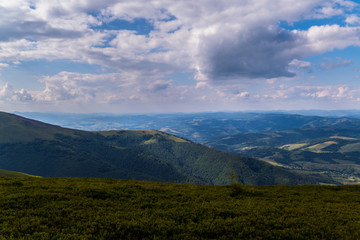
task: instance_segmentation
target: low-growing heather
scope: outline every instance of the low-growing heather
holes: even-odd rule
[[[360,186],[247,186],[236,184],[229,186],[214,186],[173,184],[143,181],[79,178],[0,178],[0,239],[310,239],[360,239]]]

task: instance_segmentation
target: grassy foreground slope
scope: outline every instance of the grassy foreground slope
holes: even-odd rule
[[[0,112],[0,169],[12,170],[45,177],[86,177],[149,180],[185,183],[212,184],[219,185],[228,184],[230,173],[235,172],[239,177],[239,181],[246,184],[260,185],[275,184],[301,184],[334,183],[334,181],[325,177],[311,176],[305,176],[291,173],[287,170],[275,167],[256,159],[239,156],[218,151],[176,136],[153,130],[139,131],[118,131],[90,132],[63,128],[20,117],[10,114]]]
[[[310,239],[360,239],[360,186],[243,186],[239,185],[227,186],[186,185],[141,181],[78,178],[0,178],[0,239]]]

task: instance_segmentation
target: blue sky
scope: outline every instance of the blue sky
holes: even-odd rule
[[[108,112],[119,113],[142,112],[186,112],[209,111],[323,109],[360,109],[360,2],[348,0],[259,0],[255,1],[203,0],[196,1],[134,0],[130,1],[108,0],[101,1],[89,0],[80,1],[64,0],[0,0],[0,111],[78,112]]]

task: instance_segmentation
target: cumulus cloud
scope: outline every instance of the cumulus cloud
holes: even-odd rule
[[[222,40],[218,39],[222,34],[217,35],[214,39],[203,39],[201,54],[199,56],[200,61],[199,70],[209,78],[215,80],[220,79],[233,79],[238,77],[247,78],[273,78],[282,76],[289,77],[295,74],[288,72],[288,65],[297,55],[288,50],[294,49],[297,46],[295,36],[288,32],[278,29],[266,28],[259,31],[247,34],[241,33],[237,36]]]
[[[123,73],[95,74],[86,74],[67,72],[62,72],[56,75],[43,77],[40,81],[44,86],[44,90],[32,93],[35,101],[42,102],[65,102],[70,101],[74,102],[89,103],[93,102],[102,103],[111,103],[131,101],[152,101],[157,99],[162,100],[166,100],[179,98],[186,94],[189,88],[184,87],[176,87],[172,85],[172,81],[166,80],[154,80],[158,78],[155,74],[145,79],[140,76],[135,77],[131,74]]]
[[[14,90],[12,86],[8,83],[5,84],[5,85],[0,88],[0,101],[13,102],[27,102],[32,101],[32,96],[24,89],[18,90]]]
[[[310,67],[311,65],[311,63],[306,61],[302,61],[297,59],[292,60],[289,64],[289,65],[294,67],[298,69],[306,69]]]
[[[0,27],[0,41],[14,41],[12,40],[27,38],[35,40],[47,38],[59,38],[63,39],[72,38],[77,38],[83,35],[87,28],[88,24],[94,23],[95,19],[89,15],[77,12],[75,15],[67,14],[65,18],[52,18],[52,10],[57,9],[57,12],[61,12],[64,6],[72,7],[66,3],[67,1],[62,1],[63,4],[57,1],[48,2],[42,1],[13,0],[10,5],[7,1],[0,1],[0,14],[1,18]],[[52,9],[48,7],[52,5]],[[76,20],[77,24],[73,24]]]
[[[41,101],[70,101],[89,102],[96,100],[104,101],[104,99],[99,99],[104,95],[112,95],[111,93],[119,92],[124,93],[121,89],[134,86],[134,82],[124,74],[86,74],[67,72],[62,72],[53,76],[46,76],[39,81],[45,85],[45,86],[43,91],[37,93],[36,100]]]
[[[294,31],[299,35],[306,39],[306,44],[298,46],[300,47],[304,47],[305,54],[311,55],[323,53],[329,51],[336,49],[343,49],[350,46],[360,46],[360,27],[343,27],[336,25],[313,26],[307,31]]]
[[[15,0],[12,4],[2,1],[0,5],[1,20],[0,29],[0,60],[63,59],[86,62],[121,71],[143,71],[146,76],[151,70],[165,74],[176,70],[195,71],[197,80],[234,80],[248,78],[264,78],[291,77],[295,74],[288,69],[295,59],[302,61],[307,57],[337,48],[359,45],[359,29],[354,27],[320,26],[301,31],[291,31],[279,27],[279,21],[295,22],[312,15],[320,14],[324,17],[338,15],[355,6],[355,2],[335,0],[331,1],[319,0],[298,1],[294,0],[267,0],[238,2],[234,1],[179,1],[172,3],[165,1],[121,1],[109,0],[100,2],[91,0],[83,1],[74,1],[68,0],[52,2],[41,0],[28,1],[24,0]],[[147,19],[155,28],[147,35],[139,35],[136,31],[95,29],[92,26],[100,26],[116,19],[131,21],[137,18]]]
[[[350,25],[360,25],[360,17],[354,14],[352,14],[346,17],[346,23]]]
[[[300,92],[300,95],[305,97],[320,98],[326,98],[335,100],[343,98],[352,98],[350,97],[352,96],[348,95],[349,88],[346,86],[322,86],[320,87],[297,87],[298,92]]]
[[[279,79],[290,79],[299,74],[301,69],[309,69],[312,65],[305,58],[337,49],[342,49],[352,46],[360,47],[360,31],[358,16],[352,11],[359,6],[355,1],[345,0],[279,0],[233,1],[204,0],[194,1],[137,0],[129,1],[107,0],[103,1],[91,0],[74,1],[22,0],[0,1],[0,62],[19,62],[37,60],[64,60],[100,65],[104,71],[113,73],[92,74],[61,72],[52,76],[43,77],[40,81],[45,87],[42,91],[13,90],[10,85],[3,87],[1,91],[2,99],[25,100],[52,102],[107,102],[162,100],[168,98],[178,101],[187,97],[195,99],[195,90],[200,97],[208,94],[207,99],[216,99],[217,95],[228,101],[245,101],[262,95],[235,84],[254,82],[265,80],[269,83],[274,83]],[[290,25],[303,20],[330,18],[334,16],[342,16],[344,24],[323,25],[313,26],[307,29],[285,29],[279,22],[285,22]],[[199,83],[195,86],[180,86],[172,81],[165,80],[168,75],[177,72],[192,72]],[[138,19],[143,19],[150,27],[148,32],[141,34],[138,30],[107,27],[113,22],[119,20],[135,24]],[[267,98],[288,98],[301,90],[277,89],[274,94],[266,93]],[[330,69],[351,64],[350,60],[328,61],[321,66],[325,69]],[[316,92],[310,92],[316,96],[334,96],[334,90],[323,89]],[[232,91],[221,89],[220,85],[227,85]],[[0,69],[8,67],[7,63],[0,63]]]

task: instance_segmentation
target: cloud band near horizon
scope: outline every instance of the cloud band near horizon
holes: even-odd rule
[[[266,108],[275,108],[292,99],[294,108],[308,107],[301,102],[314,102],[326,107],[319,99],[326,99],[340,107],[359,106],[358,75],[357,71],[348,71],[359,67],[359,56],[342,52],[350,48],[359,53],[360,37],[359,4],[348,0],[311,0],[297,1],[293,0],[225,1],[205,0],[195,1],[123,1],[109,0],[105,1],[39,0],[0,0],[0,106],[30,110],[45,109],[44,105],[57,109],[58,104],[65,104],[71,112],[86,105],[108,110],[117,105],[116,112],[128,109],[143,111],[141,102],[145,108],[172,110],[175,106],[191,110],[202,109],[229,109],[258,108],[267,102]],[[39,68],[33,77],[23,73],[27,63]],[[341,69],[348,72],[340,79],[335,79],[337,74],[330,74]],[[66,67],[54,66],[57,61],[70,62]],[[270,94],[269,89],[278,89]],[[281,96],[283,89],[289,90]],[[320,91],[329,93],[315,94]],[[47,70],[40,70],[48,65]]]

